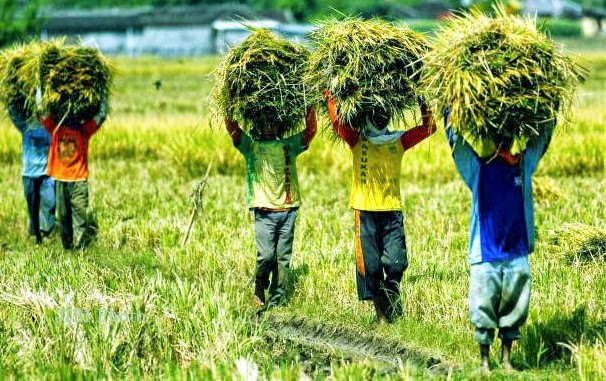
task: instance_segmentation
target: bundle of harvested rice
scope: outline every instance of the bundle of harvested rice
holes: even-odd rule
[[[71,118],[88,119],[92,117],[98,112],[102,101],[109,97],[115,72],[114,65],[95,48],[76,46],[62,46],[58,44],[46,44],[41,51],[39,59],[39,71],[41,87],[43,94],[42,101],[43,107],[58,118]]]
[[[75,46],[63,46],[63,40],[53,40],[46,42],[34,42],[3,52],[0,62],[0,100],[7,106],[13,104],[23,107],[30,116],[36,113],[36,89],[40,88],[42,92],[42,108],[59,118],[73,117],[88,119],[97,113],[103,99],[109,96],[115,71],[113,64],[94,48]]]
[[[378,108],[394,117],[402,117],[405,111],[418,107],[418,95],[419,73],[422,65],[421,58],[427,49],[427,42],[423,35],[405,26],[398,26],[380,19],[363,20],[355,18],[350,18],[341,21],[331,20],[320,23],[317,29],[310,34],[310,38],[316,48],[311,55],[306,81],[315,92],[320,92],[326,89],[330,90],[338,105],[340,122],[347,123],[359,130],[364,126],[366,115],[372,110]]]
[[[21,109],[28,115],[34,115],[36,110],[35,99],[35,92],[37,75],[35,62],[38,52],[38,44],[32,43],[26,45],[16,46],[11,49],[3,51],[0,57],[0,100],[6,107],[13,105]]]
[[[566,223],[555,229],[551,234],[553,239],[553,243],[561,247],[567,251],[570,262],[589,262],[597,260],[606,260],[606,230],[593,226],[580,223]]]
[[[301,127],[310,101],[310,94],[303,84],[304,67],[310,52],[302,46],[288,41],[264,29],[255,29],[244,41],[230,49],[215,72],[216,82],[213,93],[217,110],[221,117],[237,121],[242,129],[255,137],[259,137],[262,126],[275,128],[276,136],[281,137],[291,134]]]
[[[542,134],[547,126],[554,122],[559,107],[567,112],[576,85],[585,78],[586,70],[565,53],[551,40],[537,29],[535,19],[507,15],[502,8],[496,8],[494,18],[475,12],[453,18],[449,23],[440,27],[433,42],[433,48],[424,58],[423,82],[430,98],[437,99],[437,107],[439,111],[450,108],[453,130],[475,141],[489,139],[499,142],[506,138],[513,138],[523,142]]]
[[[536,201],[542,202],[546,202],[555,201],[565,196],[560,190],[553,179],[548,176],[533,176],[532,179],[532,184],[533,196]]]

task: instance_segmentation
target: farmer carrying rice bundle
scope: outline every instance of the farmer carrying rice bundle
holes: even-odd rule
[[[417,85],[419,80],[420,58],[427,46],[422,36],[408,29],[377,20],[365,21],[351,19],[340,22],[327,22],[311,35],[317,48],[312,55],[309,82],[316,87],[325,87],[324,94],[328,102],[328,110],[334,132],[351,148],[353,159],[352,189],[349,206],[354,210],[356,234],[355,241],[358,299],[373,301],[378,323],[389,322],[402,315],[400,284],[404,272],[408,266],[400,190],[400,170],[403,153],[435,132],[435,124],[428,106],[418,97]],[[388,127],[396,117],[421,106],[422,124],[406,131],[390,131]]]
[[[50,135],[40,123],[36,115],[35,96],[35,85],[32,80],[37,75],[35,63],[39,48],[39,43],[31,43],[27,45],[4,51],[0,59],[1,63],[0,72],[0,95],[2,103],[6,108],[13,123],[22,135],[22,177],[29,218],[29,235],[35,237],[37,243],[41,243],[43,237],[47,237],[52,232],[54,225],[55,196],[54,181],[46,173],[48,155],[51,139]]]
[[[246,159],[247,203],[255,218],[254,226],[257,257],[254,294],[255,304],[263,310],[281,302],[288,280],[297,211],[301,203],[296,164],[297,156],[307,149],[316,132],[316,120],[315,109],[307,103],[307,93],[303,85],[303,69],[308,52],[304,48],[282,39],[265,30],[256,30],[239,45],[232,48],[225,57],[219,70],[215,98],[233,143]],[[266,302],[265,291],[269,286],[269,298]],[[305,129],[301,132],[299,127],[305,120]]]
[[[494,338],[494,329],[498,327],[502,345],[501,361],[504,369],[511,370],[510,355],[512,342],[520,338],[520,328],[528,316],[530,289],[530,272],[528,256],[534,249],[533,195],[531,177],[550,142],[560,105],[566,107],[575,85],[583,78],[584,70],[556,48],[555,44],[536,29],[534,20],[507,16],[502,9],[496,9],[496,16],[491,18],[475,12],[455,18],[437,34],[434,49],[426,57],[424,79],[431,95],[436,97],[439,109],[444,110],[445,126],[454,161],[461,176],[472,193],[469,257],[471,267],[469,297],[471,321],[476,328],[475,337],[480,346],[482,370],[489,371],[489,350]]]
[[[76,46],[64,47],[60,42],[46,45],[39,56],[39,71],[40,85],[36,100],[41,112],[41,121],[52,137],[47,170],[47,174],[56,180],[57,219],[64,249],[83,248],[90,244],[96,235],[97,225],[89,211],[88,174],[88,147],[90,138],[100,128],[106,117],[108,106],[107,102],[111,89],[114,72],[112,64],[96,49]]]

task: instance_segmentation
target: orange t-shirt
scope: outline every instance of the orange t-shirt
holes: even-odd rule
[[[62,125],[58,125],[50,116],[41,121],[52,136],[47,167],[47,175],[55,179],[63,181],[79,181],[88,179],[88,143],[91,136],[97,131],[98,127],[94,118],[84,123],[79,129],[75,129]]]

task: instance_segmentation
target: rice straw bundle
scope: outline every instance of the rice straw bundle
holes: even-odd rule
[[[43,107],[58,118],[71,117],[76,117],[80,119],[90,119],[98,112],[103,99],[109,97],[115,72],[114,65],[95,48],[76,46],[65,47],[58,44],[46,44],[41,52],[39,59],[39,69],[41,85],[43,96],[42,101]]]
[[[240,127],[254,137],[259,137],[261,126],[274,127],[278,137],[289,135],[301,127],[306,113],[309,94],[303,83],[304,70],[309,53],[307,49],[300,45],[288,41],[275,35],[271,31],[263,29],[254,29],[251,35],[242,42],[229,50],[215,73],[217,78],[213,93],[219,114],[223,117],[238,121]]]
[[[40,88],[42,92],[42,108],[59,118],[74,117],[89,119],[98,112],[103,98],[109,96],[115,71],[112,63],[104,57],[97,49],[77,46],[65,47],[62,39],[45,42],[34,42],[3,52],[0,62],[0,100],[6,105],[15,104],[24,108],[28,115],[34,115],[36,111],[36,89]]]
[[[553,179],[548,176],[532,176],[532,185],[533,195],[534,199],[540,202],[548,202],[555,201],[561,198],[565,198],[565,196],[560,190]]]
[[[580,223],[566,223],[551,232],[553,239],[553,243],[561,247],[569,253],[569,259],[573,262],[588,262],[598,260],[606,260],[606,230],[593,226]]]
[[[438,111],[450,108],[453,128],[457,132],[478,141],[489,139],[500,142],[504,138],[516,138],[523,141],[541,135],[547,126],[554,121],[560,105],[566,111],[570,104],[575,87],[586,76],[586,70],[562,52],[556,44],[536,29],[536,20],[507,15],[502,8],[496,7],[494,18],[475,12],[453,18],[447,25],[441,26],[434,40],[433,48],[424,58],[425,67],[423,82],[430,97],[437,99]]]
[[[366,115],[375,108],[380,108],[395,117],[402,117],[405,111],[418,107],[418,95],[419,73],[422,64],[421,59],[427,48],[427,43],[422,34],[415,32],[406,26],[398,26],[380,19],[362,20],[354,17],[340,21],[332,20],[322,22],[309,36],[316,49],[312,52],[306,81],[315,92],[320,92],[326,89],[330,90],[338,105],[340,121],[351,125],[355,130],[363,127]]]
[[[35,63],[38,51],[38,43],[31,43],[27,45],[16,46],[12,49],[3,51],[0,57],[0,101],[6,106],[14,105],[24,111],[26,115],[34,115],[36,110],[35,97],[36,80],[37,76]]]

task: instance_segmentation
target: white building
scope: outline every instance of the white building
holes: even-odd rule
[[[195,7],[187,7],[120,9],[49,11],[43,15],[43,23],[40,28],[42,39],[64,36],[69,40],[81,40],[84,44],[95,46],[107,54],[179,56],[190,55],[203,55],[220,53],[226,50],[228,46],[239,42],[249,34],[249,27],[266,28],[294,40],[304,40],[305,36],[313,27],[309,25],[295,25],[286,23],[278,14],[271,19],[263,17],[244,6],[222,5]]]

